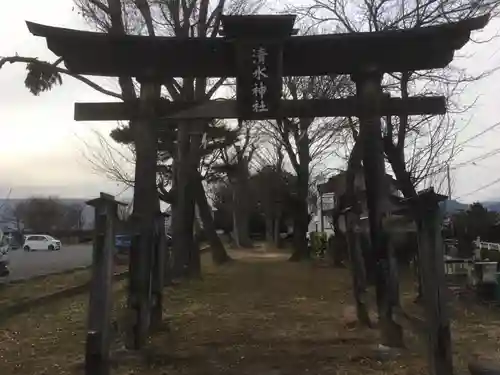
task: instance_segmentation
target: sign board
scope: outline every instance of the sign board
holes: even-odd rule
[[[322,210],[325,211],[330,210],[334,208],[334,197],[335,197],[333,193],[327,193],[322,195]]]
[[[236,79],[237,89],[238,114],[240,118],[249,119],[254,119],[271,118],[275,117],[279,110],[282,91],[282,45],[278,42],[272,43],[243,41],[238,45],[237,52],[237,58],[239,62],[240,69]]]

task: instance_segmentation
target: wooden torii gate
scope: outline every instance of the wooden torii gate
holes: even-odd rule
[[[155,119],[204,120],[215,118],[268,119],[332,116],[359,116],[361,130],[364,134],[363,161],[368,196],[370,239],[377,262],[377,300],[389,310],[386,286],[389,270],[388,254],[383,242],[381,199],[384,193],[383,179],[378,177],[385,175],[380,117],[387,115],[445,114],[445,99],[441,97],[419,97],[405,100],[383,97],[381,87],[383,73],[412,71],[443,68],[452,61],[455,50],[462,48],[469,39],[471,31],[483,28],[488,22],[487,16],[432,27],[364,33],[303,36],[294,36],[295,15],[259,15],[255,16],[222,16],[224,35],[220,38],[192,38],[129,36],[120,36],[50,27],[28,22],[28,27],[32,34],[46,38],[50,50],[63,59],[69,71],[76,74],[103,76],[134,77],[143,84],[141,100],[118,103],[76,103],[75,108],[75,120],[136,120],[147,121]],[[196,78],[201,77],[236,77],[237,101],[184,101],[150,100],[153,91],[149,85],[174,78]],[[356,85],[356,96],[337,100],[306,100],[300,101],[282,100],[282,76],[315,76],[349,74]],[[147,330],[150,287],[151,276],[143,275],[130,276],[132,284],[138,286],[131,289],[129,299],[137,335],[143,336]],[[137,156],[136,174],[141,168],[150,171],[137,181],[134,196],[155,195],[155,171],[150,152],[150,159]],[[437,357],[430,361],[432,375],[444,369],[452,371],[450,352],[432,354]],[[432,314],[444,305],[442,299],[444,285],[436,285],[437,293],[425,296],[427,310]],[[140,255],[134,257],[140,272],[150,269],[150,242],[144,240],[141,244]],[[449,321],[445,319],[438,324],[441,336],[430,333],[431,347],[440,348],[440,337],[449,336]],[[141,217],[140,231],[145,238],[152,232],[154,219],[148,212]],[[154,148],[155,132],[151,126],[144,126],[139,137],[150,142],[150,148]],[[380,318],[383,324],[388,311],[382,311]],[[432,274],[434,267],[430,267],[428,274]],[[139,337],[137,347],[144,340]]]

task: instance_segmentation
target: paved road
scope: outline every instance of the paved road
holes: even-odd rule
[[[92,258],[92,245],[63,245],[61,251],[40,251],[26,252],[20,249],[9,252],[10,265],[9,266],[11,273],[9,277],[10,280],[16,280],[28,278],[35,276],[62,271],[83,266],[87,266],[91,264]]]

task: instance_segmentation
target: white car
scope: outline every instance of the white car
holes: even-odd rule
[[[38,234],[34,235],[27,235],[23,247],[24,251],[44,250],[48,250],[52,251],[61,249],[61,242],[58,240],[48,235],[41,235]]]

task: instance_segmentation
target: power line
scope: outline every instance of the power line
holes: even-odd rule
[[[475,157],[463,162],[451,166],[452,170],[458,169],[462,167],[470,164],[474,164],[476,162],[484,160],[489,158],[498,154],[500,154],[500,148],[498,148],[488,152]]]
[[[457,146],[459,147],[464,146],[464,145],[477,138],[491,131],[500,126],[500,122],[497,122],[484,130],[476,134],[462,142]]]
[[[440,154],[443,154],[454,150],[463,147],[467,146],[468,143],[495,129],[495,128],[500,127],[500,121],[490,126],[484,130],[470,137],[464,141],[459,144],[456,144],[441,151]],[[453,137],[459,134],[463,129],[459,131],[458,131],[451,135]]]
[[[500,178],[499,178],[495,180],[485,185],[484,185],[477,189],[462,195],[456,198],[457,199],[459,199],[473,194],[477,192],[481,191],[494,185],[498,183],[500,183]]]
[[[430,177],[436,175],[445,171],[448,167],[449,166],[451,171],[452,170],[456,170],[471,164],[474,164],[479,161],[482,161],[489,158],[494,156],[500,154],[500,148],[497,148],[480,155],[459,163],[454,165],[449,165],[447,164],[432,172],[427,174],[427,177]]]

